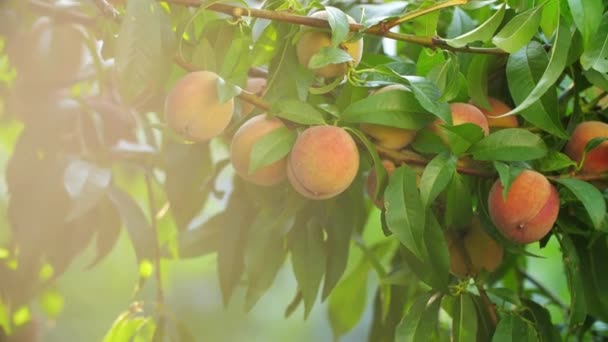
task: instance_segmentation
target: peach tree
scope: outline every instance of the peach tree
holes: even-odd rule
[[[608,336],[608,273],[602,268],[608,257],[606,208],[608,165],[608,3],[604,0],[309,1],[271,0],[262,3],[188,0],[94,0],[71,4],[39,0],[8,0],[0,4],[0,105],[3,145],[10,147],[10,158],[3,168],[6,187],[5,225],[0,232],[0,336],[27,334],[27,322],[20,313],[46,292],[86,247],[93,245],[97,254],[91,268],[112,251],[123,229],[131,241],[136,258],[130,266],[141,276],[137,288],[152,280],[157,290],[157,302],[132,305],[109,329],[105,340],[196,341],[171,311],[163,292],[163,260],[191,259],[214,254],[224,303],[229,303],[236,290],[244,294],[245,311],[251,309],[272,285],[279,270],[289,263],[297,282],[292,302],[284,303],[286,317],[301,308],[305,318],[318,301],[327,302],[328,320],[337,339],[360,322],[372,286],[370,341],[515,341],[600,340]],[[558,298],[527,270],[530,257],[563,267],[570,298]],[[551,243],[558,245],[562,258],[544,258],[544,247]]]

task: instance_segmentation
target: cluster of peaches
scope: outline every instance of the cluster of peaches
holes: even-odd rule
[[[327,125],[308,127],[299,134],[288,156],[250,173],[250,154],[255,143],[274,130],[285,127],[285,123],[278,118],[262,114],[248,119],[234,134],[231,145],[231,161],[236,173],[246,181],[263,186],[274,186],[287,178],[294,189],[306,198],[320,200],[336,196],[348,188],[355,178],[359,168],[359,151],[352,137],[341,127]],[[512,183],[506,197],[503,197],[503,185],[498,179],[490,190],[488,201],[489,217],[504,236],[517,243],[529,243],[540,240],[551,230],[558,216],[560,204],[557,190],[543,174],[530,170],[520,173]],[[178,81],[167,96],[165,107],[166,122],[172,129],[193,141],[206,141],[222,133],[231,120],[234,109],[234,100],[219,103],[216,84],[219,76],[209,71],[190,72]],[[501,246],[486,234],[478,218],[474,219],[467,231],[461,232],[446,232],[451,258],[451,272],[460,276],[475,274],[482,270],[492,271],[501,263],[503,251]],[[491,128],[496,129],[519,126],[516,116],[495,118],[511,110],[505,103],[491,98],[489,110],[465,103],[450,104],[453,125],[468,123],[478,125],[487,137]],[[361,130],[373,139],[378,146],[394,150],[404,149],[415,137],[417,131],[372,124],[361,124]],[[577,126],[565,149],[566,154],[579,163],[582,159],[587,142],[596,137],[608,137],[608,124],[591,120]],[[302,35],[296,48],[299,62],[307,67],[310,60],[321,48],[330,46],[331,36],[329,32],[311,30]],[[601,173],[608,171],[608,141],[586,154],[582,172]],[[342,76],[346,73],[348,64],[329,64],[312,71],[318,76],[328,78]],[[340,45],[353,57],[352,64],[356,65],[361,60],[362,44],[361,39]],[[256,94],[265,87],[264,79],[250,79],[247,89]],[[446,141],[440,128],[443,122],[437,119],[429,128]],[[375,176],[371,172],[368,181],[368,193],[375,193]],[[386,160],[382,162],[390,177],[396,167],[391,161]],[[402,91],[404,86],[392,85],[375,92]],[[246,116],[254,109],[250,104],[243,104],[242,111]],[[327,13],[320,11],[311,16],[327,20]],[[382,209],[384,204],[381,199],[375,204]]]

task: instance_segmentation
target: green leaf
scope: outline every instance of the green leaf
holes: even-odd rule
[[[404,246],[423,262],[425,260],[424,253],[424,239],[425,211],[416,183],[416,172],[408,166],[404,165],[397,168],[389,180],[389,184],[385,190],[384,197],[386,212],[386,219],[388,227]]]
[[[472,190],[464,177],[458,173],[454,173],[451,181],[447,188],[446,194],[445,213],[444,217],[445,225],[448,229],[465,227],[470,224],[473,214]]]
[[[444,62],[433,67],[429,72],[427,76],[428,79],[435,83],[441,94],[440,100],[445,101],[450,101],[457,97],[460,91],[461,85],[461,80],[464,76],[460,73],[458,59],[454,56],[450,56],[450,58]]]
[[[237,83],[244,79],[247,75],[247,72],[250,66],[250,60],[242,57],[251,55],[251,51],[250,47],[252,44],[252,39],[251,34],[248,29],[241,29],[236,37],[233,37],[228,51],[223,55],[220,73],[219,74],[231,81]]]
[[[141,338],[140,333],[144,331],[147,326],[153,328],[155,327],[153,320],[149,317],[142,317],[141,314],[143,310],[140,303],[133,303],[129,309],[121,314],[113,323],[113,325],[104,337],[103,342],[124,341],[138,340],[137,337]]]
[[[422,261],[424,266],[423,268],[417,271],[417,275],[425,282],[432,287],[439,290],[443,290],[447,289],[449,282],[449,267],[450,269],[449,253],[446,241],[444,237],[443,230],[436,218],[431,208],[427,208],[426,219],[424,231],[425,257]]]
[[[252,67],[267,65],[270,61],[276,54],[278,50],[277,42],[278,36],[276,25],[272,23],[269,23],[254,44],[252,54],[253,59],[251,63]]]
[[[372,195],[376,198],[381,197],[381,192],[385,189],[388,177],[386,169],[384,167],[376,149],[375,145],[371,143],[371,142],[364,133],[357,129],[349,127],[345,127],[344,129],[350,132],[358,138],[363,144],[366,148],[373,160],[376,178],[376,193]]]
[[[471,147],[470,151],[473,155],[474,159],[481,160],[520,161],[524,161],[542,158],[547,154],[547,148],[543,140],[538,136],[524,129],[512,128],[497,131],[491,134]]]
[[[453,324],[452,328],[453,334],[453,342],[460,342],[475,341],[477,334],[477,323],[478,323],[476,307],[471,295],[467,293],[464,293],[459,296],[453,311]]]
[[[606,215],[606,203],[600,191],[592,185],[584,181],[572,178],[562,178],[555,180],[559,183],[563,185],[571,191],[581,202],[587,211],[595,228],[599,230]]]
[[[152,0],[128,1],[126,8],[126,12],[124,16],[128,20],[122,20],[116,43],[116,52],[115,59],[116,75],[121,93],[129,100],[133,100],[143,95],[151,89],[156,90],[160,88],[169,75],[171,62],[175,54],[175,37],[172,31],[169,19],[158,3]]]
[[[308,103],[293,99],[287,99],[276,102],[272,107],[271,111],[275,115],[293,122],[304,125],[321,125],[326,123],[321,112]]]
[[[436,198],[449,184],[455,172],[457,159],[456,157],[447,153],[442,153],[433,158],[425,168],[420,181],[420,188],[421,198],[424,205],[426,207],[430,206]]]
[[[597,42],[591,42],[592,38],[603,37],[606,41],[606,34],[602,35],[601,30],[598,33],[598,29],[602,20],[602,15],[605,10],[601,0],[587,0],[583,1],[575,0],[568,0],[568,4],[575,24],[578,29],[581,33],[586,46],[593,45],[597,46]]]
[[[576,330],[583,325],[587,314],[586,296],[581,273],[583,271],[581,268],[581,261],[573,241],[568,234],[564,234],[559,240],[562,251],[562,256],[570,295],[570,309],[568,321],[569,330]],[[560,221],[557,223],[561,226]]]
[[[573,166],[577,166],[577,163],[561,152],[555,151],[549,151],[547,155],[543,158],[539,159],[535,162],[536,169],[542,172],[551,172],[563,170]]]
[[[445,40],[450,46],[457,47],[461,47],[465,46],[471,42],[480,41],[484,42],[489,40],[498,28],[502,21],[504,17],[506,7],[504,3],[489,19],[475,29],[460,36],[450,39]]]
[[[328,312],[329,320],[334,336],[339,337],[352,330],[359,321],[365,310],[367,302],[368,282],[370,267],[368,263],[363,260],[352,272],[342,280],[334,290],[329,298]]]
[[[605,271],[603,260],[608,259],[608,247],[605,235],[594,241],[581,237],[575,235],[571,236],[579,258],[580,265],[578,277],[582,278],[582,282],[588,314],[596,317],[600,320],[604,321],[608,319],[608,295],[604,289],[608,286],[608,275]]]
[[[333,47],[337,47],[346,40],[349,33],[349,24],[348,19],[345,13],[341,10],[337,8],[329,6],[324,6],[327,13],[327,19],[332,30],[331,45]]]
[[[545,342],[554,341],[562,341],[560,333],[556,326],[551,321],[551,317],[549,311],[543,306],[529,299],[522,298],[522,302],[526,309],[523,313],[524,317],[533,322],[541,341]]]
[[[242,92],[242,89],[238,86],[232,83],[225,81],[222,77],[218,77],[216,85],[217,89],[218,96],[218,100],[220,103],[224,103],[237,96]]]
[[[492,338],[492,342],[521,341],[530,341],[528,342],[538,341],[538,336],[533,326],[520,317],[513,314],[507,314],[502,317],[497,326],[494,334]]]
[[[592,31],[594,37],[599,37],[600,41],[595,41],[589,45],[581,56],[580,61],[581,64],[585,70],[592,69],[604,74],[608,73],[608,13],[603,16],[600,27],[597,31]],[[592,0],[596,2],[600,0]]]
[[[541,98],[555,83],[558,80],[566,66],[567,59],[573,33],[564,20],[560,20],[556,38],[552,48],[551,57],[543,75],[532,90],[518,106],[504,115],[511,115],[522,111],[528,108]],[[560,137],[566,138],[565,133],[555,134],[562,131],[561,127],[554,125],[555,127],[549,132]],[[529,118],[525,118],[545,130],[546,128],[533,122]]]
[[[510,53],[516,52],[529,42],[536,33],[540,23],[543,5],[548,1],[546,1],[541,4],[521,13],[510,20],[494,37],[492,41],[496,46]]]
[[[587,79],[590,82],[594,85],[606,91],[608,91],[608,74],[603,74],[598,71],[594,69],[586,70],[583,74]]]
[[[341,117],[341,120],[348,123],[369,123],[407,129],[418,129],[423,127],[430,123],[434,118],[429,112],[422,107],[413,93],[403,90],[392,90],[385,92],[375,94],[353,103],[345,109]]]
[[[326,258],[323,237],[323,231],[320,223],[313,217],[304,224],[294,227],[294,235],[291,248],[293,269],[298,286],[302,293],[305,310],[305,317],[307,317],[316,300],[319,287],[325,270]]]
[[[468,150],[472,146],[484,137],[484,133],[480,126],[472,123],[465,123],[454,126],[448,126],[444,125],[440,127],[445,137],[447,138],[449,147],[455,155],[459,156]]]
[[[134,248],[138,263],[145,259],[152,260],[154,257],[155,243],[156,239],[149,223],[142,209],[128,193],[111,185],[107,190],[108,197],[118,211],[122,221],[128,233]]]
[[[441,299],[441,295],[437,294],[433,295],[428,293],[419,296],[410,308],[397,327],[395,334],[395,342],[406,342],[429,341],[437,329]]]
[[[490,107],[488,100],[488,66],[494,57],[482,54],[473,56],[467,71],[467,84],[468,92],[473,104],[486,108]]]
[[[495,169],[496,169],[499,175],[500,181],[503,187],[503,191],[502,193],[503,199],[506,199],[509,190],[512,183],[517,177],[524,169],[519,167],[508,165],[504,163],[500,162],[494,162]]]
[[[11,328],[12,326],[10,316],[10,308],[3,301],[2,297],[0,297],[0,328],[5,332],[9,334],[11,334],[12,330]]]
[[[407,80],[416,98],[422,107],[432,114],[444,121],[444,122],[451,123],[451,113],[448,102],[441,100],[441,93],[435,84],[429,80],[425,78],[417,76],[404,76],[403,78]]]
[[[290,151],[297,137],[296,132],[285,127],[280,127],[270,132],[259,139],[255,142],[251,150],[249,172],[251,174],[258,170],[279,160],[286,156]]]
[[[313,69],[317,69],[332,64],[339,64],[352,61],[352,56],[346,51],[336,47],[323,47],[316,54],[312,56],[308,64],[308,68]]]
[[[535,88],[542,77],[546,67],[549,62],[544,48],[537,42],[532,42],[523,49],[511,55],[508,60],[507,65],[507,78],[510,92],[516,104],[521,104]],[[520,113],[527,121],[544,130],[559,137],[565,138],[566,136],[560,122],[557,98],[555,86],[550,86],[547,92],[538,99],[527,108]]]
[[[103,196],[111,181],[112,175],[109,169],[99,167],[93,164],[83,160],[75,159],[69,163],[64,172],[64,186],[68,195],[72,200],[72,207],[65,220],[70,221],[79,217],[95,206]]]

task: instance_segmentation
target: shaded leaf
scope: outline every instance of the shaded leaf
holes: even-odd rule
[[[543,140],[538,136],[524,129],[512,128],[497,131],[491,134],[472,146],[470,150],[475,160],[491,160],[514,161],[523,161],[537,159],[544,157],[547,153],[547,148]]]

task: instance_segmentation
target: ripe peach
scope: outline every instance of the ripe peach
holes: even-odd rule
[[[503,186],[499,178],[494,184],[489,194],[488,203],[489,214],[496,227],[508,238],[515,242],[524,244],[537,241],[544,237],[552,228],[557,218],[560,206],[558,193],[554,186],[550,184],[545,176],[535,171],[525,170],[518,175],[513,182],[508,192],[506,199],[503,199]]]
[[[481,127],[485,136],[489,135],[489,129],[488,122],[484,114],[476,107],[470,104],[464,103],[452,103],[450,106],[453,124],[454,126],[466,123],[472,123]],[[437,119],[431,125],[431,129],[440,135],[444,141],[446,140],[445,136],[438,126],[444,124],[443,120]]]
[[[285,157],[267,166],[257,169],[254,173],[249,173],[250,159],[250,155],[254,144],[261,138],[274,130],[285,126],[282,121],[277,118],[270,118],[265,115],[259,115],[250,119],[239,128],[233,137],[231,145],[231,161],[236,173],[245,180],[258,185],[269,186],[274,185],[284,180],[286,176],[286,168],[287,158]]]
[[[359,165],[359,156],[356,144],[352,138],[344,129],[334,126],[316,126],[307,129],[298,137],[288,158],[287,176],[294,189],[304,196],[310,199],[325,199],[333,197],[347,189],[356,177]]]
[[[488,110],[482,107],[476,107],[486,116],[488,123],[489,127],[506,128],[515,128],[519,126],[518,120],[516,116],[514,115],[498,118],[493,118],[490,116],[498,116],[508,112],[513,108],[511,108],[503,102],[497,99],[489,97],[488,101],[492,107]]]
[[[374,168],[368,173],[367,184],[367,191],[368,195],[379,209],[383,209],[384,205],[383,198],[375,199],[374,196],[377,187],[376,178],[376,172]],[[382,164],[387,172],[388,178],[392,175],[396,168],[395,164],[389,160],[382,160]]]
[[[234,103],[233,98],[221,104],[218,98],[217,81],[219,76],[213,72],[205,71],[198,71],[189,73],[177,81],[166,97],[165,106],[165,115],[168,125],[174,130],[189,139],[196,141],[207,141],[221,133],[228,125],[232,117]]]
[[[446,237],[450,258],[450,272],[459,277],[474,276],[483,270],[489,272],[493,272],[499,266],[502,261],[503,255],[503,248],[485,232],[478,217],[476,215],[468,228],[463,231],[451,231],[446,233]],[[470,260],[472,268],[468,268],[468,263],[462,247],[466,251]]]
[[[267,82],[265,78],[249,78],[247,82],[246,89],[247,92],[252,93],[256,95],[261,96],[266,88]],[[242,107],[241,105],[243,115],[248,115],[254,110],[255,106],[247,102],[242,101]]]
[[[323,48],[331,46],[331,33],[319,30],[307,29],[308,31],[301,36],[297,43],[296,50],[299,63],[304,66],[308,67],[311,58]],[[338,64],[330,64],[317,69],[313,69],[314,74],[326,78],[331,78],[345,75],[347,71],[347,62]],[[351,42],[344,42],[340,44],[340,48],[344,49],[353,59],[354,66],[357,66],[361,60],[363,49],[363,40],[359,39]],[[312,14],[310,17],[327,20],[328,16],[327,12],[323,10]],[[356,21],[351,17],[347,15],[349,23],[356,23]]]
[[[415,138],[416,132],[415,130],[399,128],[374,124],[361,124],[360,127],[363,132],[370,136],[381,146],[389,149],[398,150],[406,146]],[[404,85],[397,84],[386,86],[376,91],[375,94],[379,94],[385,92],[395,90],[407,89]]]
[[[570,139],[565,147],[565,151],[568,156],[575,161],[580,162],[586,145],[591,139],[598,137],[608,137],[608,124],[598,121],[587,121],[579,124],[574,130]],[[582,170],[585,173],[601,173],[608,172],[608,141],[604,141],[598,146],[587,154]]]

